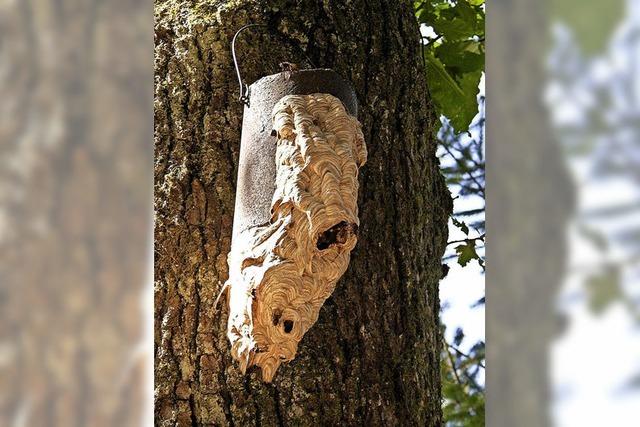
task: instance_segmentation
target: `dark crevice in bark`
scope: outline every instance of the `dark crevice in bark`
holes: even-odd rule
[[[191,426],[194,427],[198,427],[199,425],[196,414],[196,407],[195,400],[193,395],[192,394],[189,398],[189,404],[191,419]]]
[[[280,394],[277,387],[273,386],[274,387],[270,387],[272,392],[275,410],[276,419],[277,425],[279,427],[284,427],[285,425],[283,416],[280,407],[281,405]]]
[[[225,386],[220,393],[223,399],[224,405],[224,412],[226,420],[230,427],[234,427],[235,423],[234,424],[233,416],[231,411],[232,401],[231,393],[227,391],[228,384],[225,372],[228,367],[223,365],[223,369],[220,373],[221,380],[222,378],[221,384],[224,384]]]

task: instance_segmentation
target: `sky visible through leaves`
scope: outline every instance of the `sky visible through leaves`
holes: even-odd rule
[[[574,177],[578,199],[575,216],[569,235],[569,263],[566,280],[558,297],[559,312],[564,319],[564,327],[550,349],[554,392],[552,414],[556,425],[633,425],[640,402],[640,255],[640,102],[640,0],[619,1],[596,4],[589,1],[572,15],[564,5],[557,7],[548,61],[549,79],[545,96],[557,138],[565,152],[568,166]]]
[[[454,212],[449,224],[450,238],[443,262],[444,279],[441,283],[442,319],[443,336],[441,362],[443,413],[446,426],[484,426],[484,367],[485,359],[484,326],[485,163],[484,152],[485,122],[484,105],[484,54],[485,24],[484,1],[472,0],[445,1],[439,0],[414,2],[417,19],[421,25],[422,41],[421,47],[427,75],[429,94],[443,123],[437,135],[440,145],[437,153],[449,188],[454,198]]]

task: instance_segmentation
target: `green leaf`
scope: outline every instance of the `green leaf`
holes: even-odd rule
[[[431,74],[431,78],[438,84],[442,84],[443,88],[450,90],[462,97],[464,93],[458,84],[446,70],[441,61],[429,53],[425,53],[425,57],[427,61],[427,75]]]
[[[484,47],[483,43],[473,40],[464,40],[466,41],[443,42],[434,49],[436,57],[444,64],[448,72],[454,76],[460,76],[465,73],[475,73],[483,71],[485,62]]]
[[[457,227],[464,233],[468,236],[469,230],[469,229],[465,222],[464,221],[460,221],[455,218],[452,218],[452,220],[453,224]]]
[[[479,5],[471,5],[467,0],[459,0],[452,4],[445,1],[434,1],[429,4],[424,4],[417,14],[418,21],[432,27],[437,34],[450,41],[467,39],[474,36],[484,37],[484,12]]]
[[[459,0],[452,2],[445,0],[432,0],[428,1],[414,2],[416,16],[419,22],[432,27],[437,37],[424,46],[429,91],[439,114],[448,118],[451,125],[457,133],[465,132],[478,111],[477,104],[478,87],[484,67],[484,43],[485,25],[484,2],[477,0]]]
[[[427,77],[429,90],[439,113],[448,118],[454,129],[458,132],[465,132],[478,111],[477,97],[479,90],[478,86],[481,76],[481,71],[466,73],[461,75],[456,79],[446,70],[440,59],[425,51],[425,56],[427,63]]]
[[[479,259],[478,255],[475,248],[475,239],[470,239],[463,244],[456,246],[456,252],[458,255],[458,264],[463,267],[467,265],[470,260],[475,259]]]

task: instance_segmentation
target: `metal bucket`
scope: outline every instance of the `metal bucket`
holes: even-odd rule
[[[263,77],[249,86],[244,110],[239,160],[233,230],[233,240],[248,228],[267,224],[271,217],[271,202],[275,190],[276,168],[275,156],[277,138],[272,132],[273,123],[272,111],[276,103],[286,95],[304,95],[316,93],[324,93],[333,95],[341,101],[350,115],[357,117],[357,100],[353,88],[335,72],[329,69],[308,69],[310,70],[288,71]]]

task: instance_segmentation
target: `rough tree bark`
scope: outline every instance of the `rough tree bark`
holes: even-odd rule
[[[155,156],[155,414],[157,425],[441,425],[439,365],[438,289],[451,200],[438,166],[434,133],[438,125],[429,101],[419,47],[419,33],[411,2],[365,1],[339,2],[301,1],[156,1]],[[273,384],[263,384],[256,370],[243,376],[231,359],[226,334],[227,309],[212,305],[228,273],[226,257],[230,246],[242,112],[229,47],[234,31],[251,21],[269,26],[245,31],[237,49],[248,82],[278,71],[278,61],[332,68],[352,82],[360,102],[359,114],[370,156],[360,175],[360,234],[349,268],[322,310],[318,322],[304,337],[295,360],[279,369]]]

